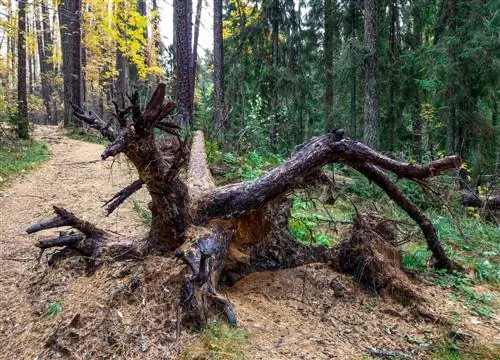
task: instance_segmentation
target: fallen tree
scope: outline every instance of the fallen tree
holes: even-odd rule
[[[356,141],[344,138],[341,130],[335,130],[314,138],[302,146],[285,162],[257,180],[219,187],[215,186],[206,160],[203,133],[195,132],[189,150],[188,142],[181,139],[178,125],[164,120],[176,107],[171,101],[164,103],[165,85],[159,84],[145,109],[141,110],[136,94],[129,98],[130,105],[122,109],[116,103],[114,115],[120,127],[116,128],[95,115],[74,107],[74,116],[97,130],[112,143],[101,154],[102,159],[124,153],[137,169],[140,178],[117,193],[105,204],[107,214],[111,213],[138,189],[145,186],[151,196],[152,224],[147,238],[140,242],[120,238],[115,234],[99,229],[62,208],[54,207],[56,217],[33,225],[26,229],[28,233],[64,226],[71,226],[75,231],[62,234],[58,238],[40,240],[36,245],[43,250],[52,247],[64,247],[52,260],[78,252],[88,257],[89,270],[95,270],[105,258],[120,259],[139,259],[153,252],[176,256],[186,264],[187,278],[181,301],[187,322],[202,323],[212,308],[222,309],[230,323],[236,323],[235,312],[228,300],[217,291],[221,277],[234,280],[251,272],[296,266],[313,262],[327,262],[341,271],[357,272],[364,261],[373,261],[376,257],[370,251],[348,252],[349,247],[365,241],[366,235],[353,236],[351,243],[344,243],[338,248],[307,247],[282,234],[290,211],[290,202],[285,195],[290,191],[313,181],[325,164],[340,163],[353,167],[386,192],[420,227],[432,252],[435,267],[452,270],[460,268],[445,254],[431,222],[416,205],[406,198],[386,172],[391,172],[399,178],[421,181],[458,166],[460,162],[459,156],[451,156],[422,165],[404,163],[391,159]],[[387,271],[382,280],[373,281],[378,287],[389,286],[394,289],[397,278],[389,278],[394,271]],[[359,214],[356,223],[359,231],[376,231],[371,222]],[[356,258],[351,267],[341,265],[343,256],[350,259]],[[187,166],[187,176],[181,176],[180,170]],[[365,276],[360,281],[370,281],[376,277]],[[369,247],[382,241],[377,240],[364,245]],[[373,269],[384,267],[379,263],[374,263]],[[155,129],[161,129],[161,135],[155,135]]]

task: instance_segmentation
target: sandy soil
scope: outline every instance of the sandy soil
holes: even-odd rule
[[[39,253],[33,244],[37,238],[50,235],[50,231],[30,237],[23,232],[29,224],[51,216],[51,205],[60,205],[105,229],[129,237],[140,237],[146,229],[128,201],[108,218],[104,217],[100,205],[117,191],[135,179],[134,172],[125,161],[99,161],[102,146],[69,139],[60,134],[56,127],[36,127],[36,137],[50,145],[51,159],[38,169],[14,180],[0,195],[0,359],[173,359],[181,357],[204,359],[208,357],[198,345],[199,337],[195,332],[184,329],[178,342],[175,337],[176,315],[182,267],[171,258],[152,257],[136,262],[109,262],[90,277],[83,270],[83,261],[76,259],[66,261],[54,269],[48,268],[44,258],[38,266],[34,260]],[[478,358],[494,358],[493,352],[483,353],[481,349],[499,347],[499,319],[485,319],[472,315],[461,302],[453,301],[448,292],[432,284],[420,282],[421,294],[427,301],[418,310],[414,307],[406,307],[362,290],[350,277],[333,272],[325,265],[313,264],[295,269],[252,274],[224,291],[237,310],[240,327],[250,333],[250,342],[241,348],[247,359],[359,359],[367,356],[367,349],[391,350],[409,354],[416,359],[432,358],[433,349],[452,331],[461,334],[462,345],[476,349]],[[55,303],[61,304],[61,314],[51,317],[46,308]],[[149,196],[142,189],[134,198],[145,204]],[[140,279],[140,286],[134,289],[130,286],[132,279]]]

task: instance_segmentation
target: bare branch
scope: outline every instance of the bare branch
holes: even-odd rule
[[[61,207],[53,206],[54,211],[58,216],[55,218],[48,220],[41,221],[40,223],[34,224],[28,227],[27,232],[29,234],[50,228],[54,228],[64,226],[71,226],[76,229],[80,231],[88,237],[97,236],[102,236],[106,233],[104,231],[96,227],[92,224],[84,220],[80,219],[70,212],[65,209]]]
[[[82,121],[89,126],[94,129],[98,130],[103,136],[105,138],[110,141],[114,141],[118,134],[116,130],[111,127],[111,123],[107,123],[98,116],[97,114],[90,112],[86,115],[82,109],[75,104],[71,104],[73,111],[73,115],[78,119]]]
[[[438,268],[443,268],[449,270],[456,270],[460,269],[460,266],[449,259],[441,245],[431,221],[422,213],[418,207],[405,197],[401,191],[389,178],[386,174],[376,167],[372,165],[362,165],[354,167],[360,172],[385,191],[387,195],[403,209],[418,224],[426,238],[429,250],[431,251],[436,262],[435,266]]]
[[[53,239],[47,239],[39,240],[36,244],[37,247],[41,249],[45,249],[53,247],[71,246],[80,241],[85,239],[85,235],[81,233],[75,233],[73,234],[65,234]]]
[[[144,180],[138,179],[120,191],[116,193],[113,197],[104,204],[107,217],[109,215],[118,207],[129,197],[134,193],[140,189],[144,183]]]

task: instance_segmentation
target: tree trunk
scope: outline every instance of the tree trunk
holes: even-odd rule
[[[73,81],[72,77],[73,73],[73,43],[74,39],[73,35],[74,27],[72,17],[75,2],[79,0],[68,0],[63,2],[58,2],[58,11],[61,46],[63,65],[63,92],[64,110],[63,121],[64,127],[68,127],[71,120],[71,103],[73,99],[72,93],[73,87]]]
[[[193,101],[191,94],[192,63],[191,40],[191,8],[192,2],[183,0],[174,0],[174,34],[176,70],[176,82],[177,104],[178,112],[181,124],[191,127],[193,123],[192,105]]]
[[[378,57],[378,27],[377,4],[377,0],[364,0],[365,11],[364,20],[364,43],[366,53],[364,63],[365,78],[364,97],[364,118],[363,137],[364,143],[373,148],[380,149],[379,120],[379,80]]]
[[[432,223],[412,202],[407,199],[385,172],[392,172],[396,177],[421,181],[448,169],[456,168],[461,160],[458,156],[451,156],[422,165],[403,163],[389,158],[354,140],[344,139],[342,131],[333,131],[312,139],[301,147],[290,159],[257,180],[220,187],[215,186],[207,163],[202,132],[194,133],[185,181],[178,175],[188,154],[178,135],[179,126],[162,120],[176,108],[172,102],[164,103],[166,85],[160,83],[145,109],[140,111],[137,92],[131,98],[131,111],[117,108],[115,114],[121,128],[111,127],[94,115],[87,115],[75,105],[75,116],[100,131],[102,135],[112,142],[100,156],[105,159],[123,152],[137,169],[140,178],[117,193],[106,205],[108,214],[145,184],[152,198],[150,206],[153,216],[151,230],[146,242],[139,245],[128,242],[119,242],[117,238],[78,218],[64,209],[55,207],[56,217],[31,226],[26,230],[30,233],[61,226],[72,226],[78,232],[46,241],[41,241],[36,245],[42,249],[63,245],[81,252],[88,257],[92,268],[103,263],[103,257],[141,257],[150,251],[175,253],[186,265],[187,281],[181,300],[181,304],[187,316],[202,320],[204,311],[213,306],[220,308],[232,324],[236,323],[235,313],[230,303],[216,290],[222,271],[234,272],[238,275],[253,271],[286,267],[317,261],[334,263],[342,261],[336,249],[312,248],[293,241],[289,237],[279,235],[290,214],[290,202],[285,195],[293,189],[308,184],[318,177],[319,170],[326,164],[341,163],[353,167],[383,189],[421,228],[438,267],[452,270],[460,267],[449,259],[440,244]],[[155,127],[163,132],[160,136],[155,135]]]
[[[26,70],[27,65],[26,60],[26,2],[19,2],[18,15],[18,47],[17,54],[18,52],[17,75],[17,117],[18,115],[17,124],[17,134],[20,139],[29,139],[28,122],[27,95]]]
[[[350,112],[350,124],[352,135],[355,139],[357,132],[357,66],[354,42],[356,39],[357,13],[355,0],[350,0],[349,4],[350,12],[350,19],[351,23],[350,34],[350,57],[351,77]]]
[[[397,22],[399,21],[398,10],[398,4],[397,0],[391,0],[389,7],[390,18],[389,41],[389,114],[388,118],[389,138],[388,151],[394,151],[394,146],[396,139],[396,113],[395,94],[397,86],[396,71],[396,59],[397,55],[396,40],[396,36]]]
[[[223,40],[222,8],[222,0],[214,0],[214,22],[213,26],[214,30],[214,75],[213,79],[214,87],[214,134],[218,135],[219,139],[223,139],[222,134],[228,129],[229,125],[226,116],[226,109],[224,95],[224,63]]]
[[[52,87],[51,80],[53,76],[52,66],[50,62],[52,55],[52,40],[47,3],[42,2],[41,7],[41,11],[37,19],[37,36],[40,64],[40,71],[42,96],[46,113],[45,122],[47,124],[54,124],[52,113]]]
[[[325,31],[324,36],[324,55],[323,64],[325,76],[325,86],[324,101],[325,121],[326,129],[334,128],[333,103],[334,96],[333,77],[334,49],[334,37],[339,35],[335,33],[335,15],[334,11],[333,0],[325,0],[324,5],[324,27]]]
[[[192,67],[191,90],[191,98],[195,99],[194,98],[195,89],[196,85],[197,72],[198,50],[199,29],[200,27],[202,7],[202,0],[197,0],[196,12],[194,30],[192,56],[192,63],[193,61]]]
[[[271,121],[268,140],[268,148],[271,153],[276,153],[277,149],[277,137],[279,117],[278,110],[279,112],[279,99],[278,88],[279,76],[278,71],[279,49],[279,21],[280,7],[279,0],[273,0],[271,11],[271,22],[272,30],[271,34],[272,48],[272,66],[273,72],[271,75],[271,117]]]

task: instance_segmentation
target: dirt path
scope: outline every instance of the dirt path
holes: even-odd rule
[[[102,216],[100,205],[114,193],[135,179],[133,170],[123,161],[99,161],[102,146],[69,139],[61,135],[55,127],[37,127],[35,136],[50,145],[51,159],[39,168],[13,181],[0,195],[0,359],[50,359],[54,358],[89,359],[170,359],[178,357],[208,359],[206,347],[201,346],[199,336],[184,332],[180,344],[175,341],[177,293],[180,274],[171,259],[153,257],[137,262],[107,264],[93,276],[82,276],[78,262],[65,263],[56,269],[47,269],[45,264],[34,266],[38,252],[32,244],[41,235],[29,236],[23,232],[29,224],[51,216],[51,205],[60,205],[105,229],[119,233],[126,237],[139,235],[146,230],[129,201],[108,218]],[[451,329],[462,334],[467,343],[490,347],[499,343],[498,322],[474,317],[461,303],[452,301],[449,293],[432,284],[421,284],[422,294],[428,301],[424,307],[428,316],[415,315],[415,310],[362,291],[350,277],[334,273],[325,265],[312,265],[283,271],[252,274],[225,291],[237,310],[241,328],[250,334],[249,343],[238,345],[248,359],[361,359],[370,348],[398,351],[414,358],[430,358],[432,350],[441,343]],[[62,305],[62,313],[54,317],[47,316],[47,305],[56,302]],[[141,286],[133,293],[128,286],[131,277],[141,278]],[[148,196],[143,190],[135,196],[145,204]],[[335,296],[334,288],[341,289],[341,296]],[[448,322],[445,327],[440,321]]]

